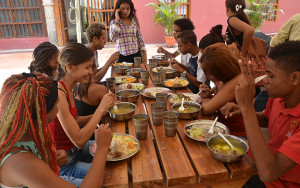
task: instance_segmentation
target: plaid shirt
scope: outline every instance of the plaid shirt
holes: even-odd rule
[[[110,24],[110,38],[112,41],[116,41],[116,51],[120,51],[120,55],[121,54],[125,56],[131,55],[137,53],[139,50],[137,35],[138,29],[137,31],[136,23],[133,18],[131,23],[128,27],[120,18],[120,24],[116,24],[115,20],[112,20]],[[140,42],[141,50],[146,50],[144,41],[141,32],[139,32],[138,35]]]

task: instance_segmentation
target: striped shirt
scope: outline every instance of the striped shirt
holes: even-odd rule
[[[120,18],[120,21],[118,25],[115,21],[116,20],[112,20],[110,24],[110,38],[111,40],[116,42],[116,51],[120,51],[120,55],[121,54],[125,56],[131,55],[137,53],[139,50],[137,35],[137,31],[138,33],[139,40],[140,42],[141,50],[146,50],[144,40],[142,35],[141,32],[138,32],[135,20],[133,18],[131,23],[128,27]]]

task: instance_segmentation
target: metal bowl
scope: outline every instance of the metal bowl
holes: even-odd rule
[[[121,90],[116,92],[117,97],[119,101],[124,102],[136,102],[138,100],[139,96],[139,91],[137,90],[131,89],[127,89],[125,90]]]
[[[248,151],[249,147],[246,141],[238,137],[231,135],[224,135],[231,143],[234,147],[236,147],[242,150],[243,152],[242,154],[238,155],[231,155],[233,156],[228,155],[220,154],[212,150],[211,146],[218,143],[225,143],[225,141],[218,135],[217,135],[208,139],[207,143],[206,144],[209,149],[211,154],[214,159],[220,162],[229,163],[233,163],[238,161],[242,159],[242,158]]]
[[[133,69],[129,69],[125,71],[129,76],[134,76],[132,77],[140,78],[141,76],[141,71],[144,69],[140,68],[131,68]]]
[[[197,109],[197,111],[195,112],[181,112],[177,110],[174,109],[176,109],[181,106],[181,103],[177,103],[173,105],[172,104],[172,109],[174,110],[179,112],[179,118],[182,119],[196,119],[201,108],[200,104],[192,102],[184,102],[183,105],[187,105],[189,106],[196,107]]]
[[[125,63],[127,64],[114,65],[114,69],[116,73],[120,74],[124,74],[126,70],[127,70],[131,68],[132,68],[132,63]]]
[[[126,102],[122,102],[120,103],[116,103],[116,106],[119,108],[130,108],[130,111],[127,113],[121,113],[115,114],[117,113],[112,113],[113,107],[112,105],[108,110],[108,112],[111,118],[116,121],[125,121],[131,119],[133,117],[136,107],[136,105],[132,103]]]

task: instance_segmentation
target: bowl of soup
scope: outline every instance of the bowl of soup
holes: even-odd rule
[[[227,163],[233,163],[238,161],[242,159],[242,158],[248,151],[249,147],[246,141],[236,136],[230,135],[224,135],[234,147],[234,149],[233,149],[226,143],[224,139],[223,139],[218,135],[217,135],[208,139],[207,143],[206,143],[208,148],[209,148],[211,154],[214,159],[220,162]]]
[[[173,110],[179,112],[179,116],[177,116],[181,119],[196,119],[201,108],[200,104],[192,102],[184,102],[183,104],[184,110],[182,111],[179,110],[179,108],[181,105],[181,103],[175,103],[172,107]]]
[[[109,107],[108,112],[111,118],[116,121],[125,121],[131,119],[133,117],[136,107],[136,105],[132,103],[126,102],[119,102],[121,103],[116,103],[117,109],[116,111],[113,107],[114,106]]]
[[[113,65],[113,67],[116,73],[120,74],[124,74],[126,70],[130,69],[131,67],[132,69],[133,64],[131,63],[127,63],[123,62],[125,63],[118,63]]]
[[[116,95],[119,101],[124,102],[136,102],[138,100],[139,96],[139,91],[134,89],[127,89],[125,90],[121,90],[116,92]]]

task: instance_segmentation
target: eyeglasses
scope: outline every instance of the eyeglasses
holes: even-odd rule
[[[175,34],[179,32],[183,32],[180,30],[173,30],[173,34],[174,32]]]

